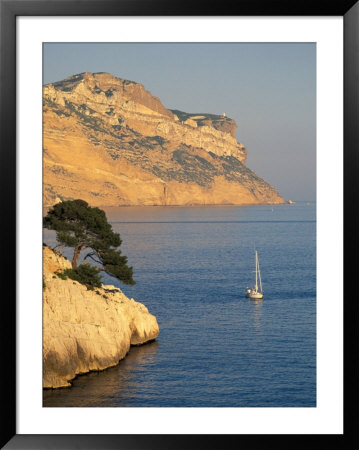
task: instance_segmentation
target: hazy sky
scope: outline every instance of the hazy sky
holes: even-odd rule
[[[182,43],[104,44],[100,43],[88,44],[44,44],[44,84],[64,79],[71,75],[83,72],[109,72],[116,76],[141,83],[154,95],[160,98],[165,107],[192,113],[207,113],[220,114],[224,112],[238,123],[237,140],[245,145],[248,151],[247,166],[276,188],[288,200],[314,200],[316,193],[316,45],[308,43],[289,43],[221,44],[217,43],[189,44]]]

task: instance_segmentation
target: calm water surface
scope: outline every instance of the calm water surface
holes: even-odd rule
[[[134,270],[135,286],[125,286],[108,277],[103,278],[104,284],[114,284],[120,287],[126,295],[144,303],[157,318],[161,333],[155,342],[139,347],[133,347],[127,357],[114,368],[77,377],[70,389],[44,391],[44,406],[127,407],[316,407],[316,228],[315,203],[299,202],[293,205],[238,207],[232,206],[202,207],[125,207],[106,210],[108,219],[123,240],[122,248]],[[265,299],[256,301],[245,298],[242,292],[254,282],[254,246],[258,250]],[[45,232],[45,242],[53,246],[54,233]]]

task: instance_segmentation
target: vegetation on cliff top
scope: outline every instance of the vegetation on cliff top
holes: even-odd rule
[[[102,285],[101,279],[99,275],[99,269],[95,267],[88,264],[82,264],[75,268],[66,269],[62,272],[56,272],[56,275],[60,278],[65,280],[69,278],[78,282],[85,285],[88,290],[92,290],[96,287],[101,287]]]
[[[119,234],[114,232],[111,225],[107,221],[105,212],[99,208],[90,206],[82,199],[64,201],[56,204],[48,211],[42,222],[45,229],[56,230],[56,238],[60,247],[73,247],[72,269],[68,269],[65,275],[88,286],[94,287],[98,286],[100,281],[98,273],[103,271],[126,284],[135,284],[133,277],[133,269],[127,265],[127,257],[121,254],[120,248],[122,241]],[[85,264],[78,266],[79,257],[83,250],[87,251],[84,260]],[[96,263],[96,267],[86,264],[88,259]]]

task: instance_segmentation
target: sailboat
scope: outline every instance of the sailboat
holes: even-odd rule
[[[255,251],[255,285],[253,289],[247,288],[245,292],[246,297],[248,297],[252,299],[262,299],[263,297],[263,292],[259,264],[258,253],[256,249]],[[258,280],[259,282],[259,287],[258,284]]]

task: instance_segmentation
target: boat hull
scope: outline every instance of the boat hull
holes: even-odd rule
[[[263,294],[261,293],[251,293],[250,295],[249,293],[249,298],[254,299],[261,299],[263,298]]]

